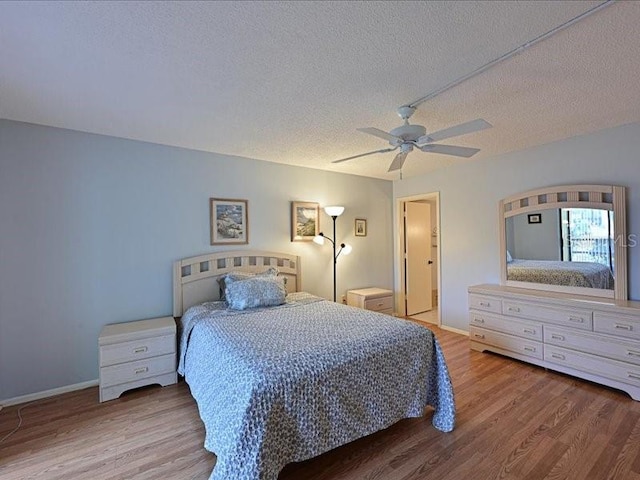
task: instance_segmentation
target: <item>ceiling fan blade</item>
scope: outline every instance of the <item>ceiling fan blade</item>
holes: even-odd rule
[[[436,153],[455,156],[461,157],[468,158],[476,154],[481,149],[465,147],[449,145],[433,144],[429,144],[417,147],[423,152]]]
[[[483,119],[477,119],[454,126],[432,133],[420,137],[416,142],[418,145],[426,143],[431,143],[454,137],[463,135],[492,127],[492,125]]]
[[[369,155],[380,153],[384,153],[396,150],[399,147],[390,147],[392,148],[388,148],[374,151],[365,153],[344,158],[337,160],[331,162],[333,163],[339,163],[357,158]]]
[[[397,143],[401,143],[403,142],[402,138],[395,136],[376,128],[372,127],[368,127],[366,128],[358,128],[357,130],[361,132],[366,133],[386,140],[392,143],[392,144]]]
[[[388,170],[388,172],[396,171],[401,169],[404,163],[409,152],[410,151],[401,151],[401,152],[397,154],[390,166]]]

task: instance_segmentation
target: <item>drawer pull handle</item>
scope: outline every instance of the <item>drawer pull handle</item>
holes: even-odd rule
[[[525,345],[524,350],[530,352],[535,352],[536,350],[536,348],[534,347],[526,346]]]
[[[482,339],[484,339],[485,335],[484,337],[484,334],[482,334],[474,333],[474,337]]]
[[[639,374],[631,373],[633,372],[628,372],[628,378],[634,379],[636,380],[640,380],[640,376]]]
[[[628,350],[627,354],[629,355],[627,356],[640,357],[640,353],[639,352],[635,352],[630,350]]]
[[[479,302],[479,305],[485,307],[489,307],[491,306],[490,302],[481,302],[483,301]]]
[[[142,353],[147,352],[148,348],[147,346],[140,346],[142,347],[138,347],[134,348],[133,353]]]
[[[551,357],[556,359],[565,360],[565,356],[560,354],[553,353],[552,352]]]
[[[628,331],[632,331],[632,326],[630,325],[616,324],[615,327],[617,329]]]
[[[579,323],[584,323],[584,318],[581,317],[569,316],[569,321]]]
[[[478,317],[474,318],[474,322],[484,324],[485,322],[483,318],[476,318]]]
[[[149,371],[148,367],[143,367],[135,369],[134,373],[137,374],[145,373]]]
[[[563,341],[565,340],[565,337],[561,335],[556,334],[552,334],[551,337],[553,339]]]
[[[384,306],[384,303],[378,303],[377,306],[380,307]]]
[[[508,311],[518,313],[520,312],[520,308],[518,307],[510,307],[509,306]]]
[[[529,329],[525,328],[523,330],[524,333],[535,335],[536,333],[537,332],[533,329]]]

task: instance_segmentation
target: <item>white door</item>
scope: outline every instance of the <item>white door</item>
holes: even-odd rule
[[[431,206],[427,203],[405,202],[405,272],[406,312],[408,316],[427,311],[432,309],[432,272],[431,245]]]

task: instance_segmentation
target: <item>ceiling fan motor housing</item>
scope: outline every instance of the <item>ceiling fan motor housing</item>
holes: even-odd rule
[[[388,132],[393,136],[401,138],[406,142],[416,142],[418,139],[426,134],[426,127],[419,125],[411,125],[407,124],[396,128]],[[389,143],[392,145],[397,146],[400,142],[390,141]]]

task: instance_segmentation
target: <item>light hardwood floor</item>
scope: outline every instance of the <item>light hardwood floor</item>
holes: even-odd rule
[[[567,479],[571,480],[640,479],[640,402],[634,402],[624,393],[491,354],[468,351],[468,338],[430,326],[442,344],[453,381],[458,412],[456,430],[447,434],[439,432],[430,425],[431,410],[421,419],[406,419],[385,430],[302,463],[288,465],[279,476],[281,480],[316,479],[452,480],[483,479]],[[24,421],[20,430],[0,445],[0,479],[206,479],[215,465],[215,456],[203,449],[204,430],[187,386],[182,382],[168,387],[152,387],[128,393],[117,400],[99,404],[97,387],[38,401],[22,409]],[[0,439],[16,426],[18,405],[0,410]]]

